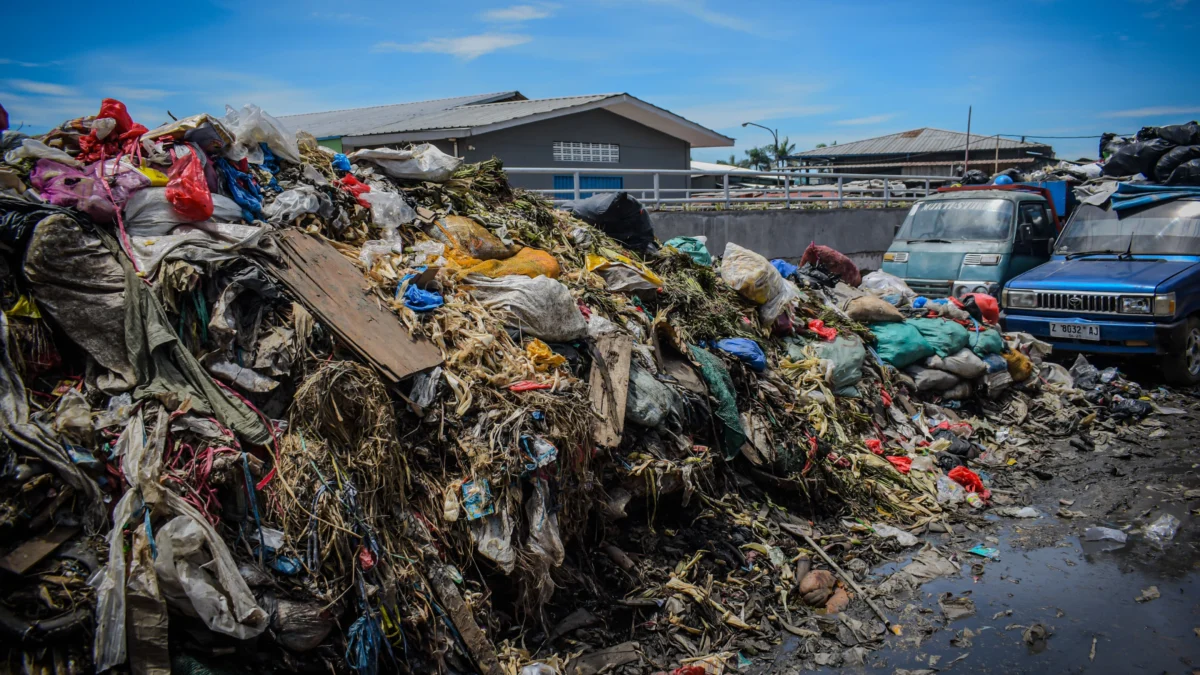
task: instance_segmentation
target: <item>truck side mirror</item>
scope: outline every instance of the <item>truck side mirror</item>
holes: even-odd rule
[[[1023,223],[1019,225],[1017,233],[1017,243],[1027,244],[1032,242],[1033,238],[1033,225],[1028,223]]]

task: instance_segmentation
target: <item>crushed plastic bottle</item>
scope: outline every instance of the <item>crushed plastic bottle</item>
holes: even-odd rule
[[[967,493],[963,487],[954,481],[943,475],[937,478],[936,486],[937,492],[937,501],[942,504],[959,504],[966,500]]]
[[[1163,514],[1145,529],[1145,538],[1161,546],[1173,539],[1177,532],[1180,522],[1176,517],[1170,514]]]
[[[1112,541],[1124,544],[1127,540],[1127,534],[1122,531],[1105,527],[1093,527],[1087,529],[1084,534],[1085,541]]]

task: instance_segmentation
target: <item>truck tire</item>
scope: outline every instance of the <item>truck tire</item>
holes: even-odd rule
[[[1171,384],[1183,386],[1189,386],[1200,384],[1200,319],[1193,317],[1187,320],[1187,333],[1182,349],[1177,353],[1164,356],[1162,360],[1162,368],[1165,379]]]

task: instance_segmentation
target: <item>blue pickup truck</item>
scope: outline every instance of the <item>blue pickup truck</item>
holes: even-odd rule
[[[1166,380],[1185,385],[1200,384],[1200,194],[1118,211],[1109,201],[1102,206],[1084,203],[1076,209],[1056,241],[1050,261],[1010,280],[1001,294],[1005,330],[1027,332],[1054,345],[1055,350],[1158,357]]]

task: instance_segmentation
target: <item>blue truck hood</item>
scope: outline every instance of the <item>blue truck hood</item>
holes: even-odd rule
[[[1200,263],[1188,260],[1137,259],[1119,260],[1111,258],[1082,258],[1073,260],[1056,259],[1031,270],[1011,280],[1007,287],[1014,289],[1041,290],[1067,290],[1103,292],[1151,293],[1166,280]]]

